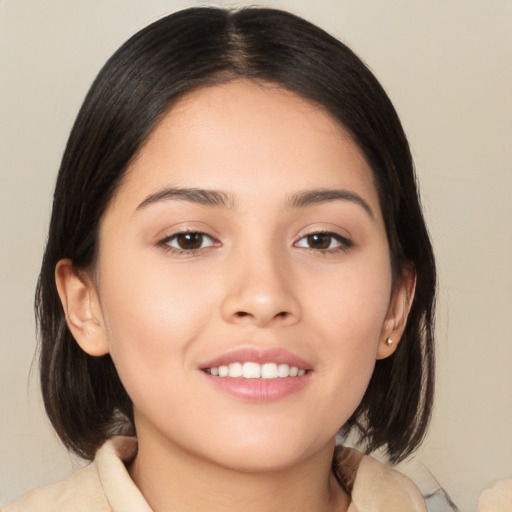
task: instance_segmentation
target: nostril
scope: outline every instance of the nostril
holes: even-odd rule
[[[249,315],[248,313],[243,311],[240,311],[236,313],[236,316],[240,318],[242,318]]]

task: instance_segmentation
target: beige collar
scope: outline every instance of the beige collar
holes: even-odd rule
[[[418,489],[410,479],[370,456],[364,456],[355,449],[340,447],[336,451],[334,466],[335,475],[341,486],[351,494],[352,501],[347,512],[427,512],[424,501]],[[134,512],[152,512],[141,493],[131,480],[124,465],[134,459],[137,449],[137,442],[135,438],[125,437],[116,437],[109,441],[98,451],[95,461],[101,483],[113,511]]]
[[[352,501],[347,512],[428,512],[423,498],[417,487],[409,478],[374,458],[369,456],[365,456],[355,449],[343,447],[337,447],[334,463],[334,472],[341,486],[347,490],[351,496]]]

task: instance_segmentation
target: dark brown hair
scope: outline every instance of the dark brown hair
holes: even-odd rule
[[[249,8],[233,11],[214,8],[193,8],[170,15],[139,31],[115,53],[100,72],[87,95],[70,135],[57,179],[49,235],[36,293],[36,309],[40,330],[40,364],[43,395],[47,414],[65,445],[83,457],[92,458],[97,448],[112,435],[133,430],[132,404],[121,383],[110,356],[90,357],[79,348],[67,327],[54,279],[55,264],[62,258],[70,258],[78,270],[92,268],[98,248],[99,222],[129,163],[159,121],[181,95],[195,89],[239,78],[278,84],[323,107],[344,126],[365,155],[373,171],[387,232],[395,277],[407,263],[415,266],[417,277],[416,293],[403,338],[393,356],[378,362],[363,400],[341,432],[346,433],[356,428],[367,451],[384,448],[394,462],[411,453],[423,439],[432,408],[434,377],[433,325],[436,275],[432,250],[420,206],[411,155],[401,124],[387,95],[371,72],[349,48],[322,30],[297,16],[275,9]]]

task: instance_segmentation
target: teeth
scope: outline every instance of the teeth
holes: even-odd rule
[[[229,373],[227,374],[231,377],[241,377],[243,374],[243,369],[242,364],[237,362],[238,363],[231,363],[228,368],[229,368]]]
[[[287,364],[265,363],[261,365],[254,362],[235,362],[228,365],[223,365],[206,369],[206,372],[214,376],[235,378],[256,379],[264,379],[268,380],[272,379],[302,376],[305,375],[306,371],[295,366],[290,366]]]
[[[247,379],[257,379],[261,377],[261,368],[259,364],[250,362],[247,362],[243,364],[242,371],[242,376]]]
[[[290,369],[289,365],[285,364],[280,364],[277,369],[278,371],[278,376],[281,378],[285,378],[289,376],[290,376]]]
[[[274,379],[278,378],[278,369],[277,364],[273,363],[266,363],[262,365],[261,370],[261,377],[264,379]]]

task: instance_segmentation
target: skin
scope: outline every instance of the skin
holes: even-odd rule
[[[414,276],[409,273],[393,283],[387,238],[371,169],[349,135],[324,110],[274,85],[236,81],[192,92],[181,99],[158,125],[129,168],[101,222],[97,266],[87,275],[75,273],[70,260],[62,260],[56,268],[57,284],[70,327],[78,343],[89,355],[111,354],[122,381],[134,404],[139,453],[128,470],[155,512],[203,510],[346,510],[350,499],[329,473],[336,433],[357,407],[366,389],[376,360],[391,355],[400,339],[414,291]],[[276,348],[288,350],[308,363],[307,383],[302,389],[278,400],[256,401],[237,397],[214,386],[202,370],[204,363],[236,348]],[[205,205],[164,192],[172,188],[198,188],[223,192],[224,204]],[[290,197],[317,189],[344,191],[344,197],[300,206],[290,204]],[[181,230],[205,233],[193,252],[184,237],[174,236]]]

